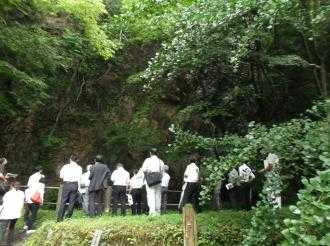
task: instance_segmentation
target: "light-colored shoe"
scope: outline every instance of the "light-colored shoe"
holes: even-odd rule
[[[23,229],[26,230],[28,230],[28,226],[26,225],[24,225]]]

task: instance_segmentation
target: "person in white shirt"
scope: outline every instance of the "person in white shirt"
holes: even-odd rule
[[[82,174],[80,181],[78,190],[81,195],[82,201],[82,207],[84,212],[88,215],[89,213],[89,194],[88,189],[90,182],[89,175],[90,177],[90,169],[92,165],[87,165],[86,170],[86,172]]]
[[[6,158],[0,158],[0,206],[2,203],[2,199],[3,197],[6,192],[5,182],[7,181],[5,173],[5,168],[7,164],[8,163]]]
[[[38,183],[40,179],[46,177],[43,174],[43,170],[41,166],[38,166],[35,168],[36,172],[34,174],[29,177],[27,185],[29,187],[35,183]]]
[[[144,184],[144,175],[142,171],[140,169],[139,171],[135,170],[133,172],[133,176],[130,180],[130,192],[132,196],[133,202],[132,207],[131,205],[133,215],[142,213],[142,188]]]
[[[119,163],[116,166],[116,170],[112,173],[111,178],[112,183],[113,181],[113,189],[112,193],[113,205],[112,214],[115,215],[117,214],[117,210],[120,206],[121,210],[121,215],[125,216],[126,212],[126,192],[130,182],[130,174],[124,168],[123,164]]]
[[[33,226],[35,222],[37,217],[37,213],[40,207],[43,203],[45,187],[45,180],[42,176],[38,182],[34,182],[30,184],[30,185],[25,191],[25,199],[26,203],[24,217],[25,225],[24,229],[31,230],[33,230]]]
[[[57,219],[58,222],[63,220],[65,213],[66,203],[69,203],[66,215],[66,218],[71,218],[71,217],[73,213],[74,205],[77,198],[79,184],[82,174],[82,168],[76,163],[77,159],[78,158],[74,155],[73,154],[70,158],[70,163],[66,164],[61,168],[60,173],[60,178],[62,179],[63,183],[61,201],[58,212]]]
[[[161,198],[161,213],[164,214],[166,213],[167,201],[167,194],[170,178],[169,174],[168,173],[169,167],[166,165],[164,165],[164,171],[161,184],[161,191],[162,189]]]
[[[3,204],[0,210],[0,242],[2,246],[5,238],[5,234],[8,226],[7,242],[6,246],[7,245],[11,245],[14,240],[14,234],[15,226],[17,219],[21,217],[24,204],[24,192],[19,190],[20,183],[16,182],[12,182],[10,185],[10,191],[6,192],[3,198]]]
[[[153,148],[150,152],[150,157],[146,159],[145,160],[142,166],[142,170],[145,176],[145,178],[147,182],[146,187],[147,197],[147,201],[149,208],[149,215],[160,215],[161,209],[161,180],[160,178],[159,183],[153,185],[149,185],[148,183],[148,179],[147,175],[154,173],[159,173],[162,175],[164,171],[164,162],[160,159],[157,156],[157,149]]]
[[[184,204],[190,203],[192,204],[195,210],[197,210],[198,200],[198,189],[199,173],[199,169],[197,165],[196,166],[197,158],[194,156],[190,158],[189,165],[188,164],[184,173],[184,183],[179,204],[179,211],[182,211],[182,208],[186,205]]]

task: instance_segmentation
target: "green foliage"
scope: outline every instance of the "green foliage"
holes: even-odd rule
[[[138,43],[136,44],[147,43],[155,41],[161,41],[166,38],[175,31],[176,21],[178,20],[180,12],[184,7],[193,3],[193,0],[158,1],[146,0],[142,1],[134,0],[122,0],[119,10],[119,13],[111,17],[105,28],[111,37],[116,37],[117,40],[124,45]]]
[[[110,40],[108,38],[97,22],[98,18],[103,14],[107,13],[105,6],[101,0],[90,1],[86,0],[73,1],[67,0],[59,0],[57,6],[59,9],[71,14],[81,22],[84,28],[84,32],[86,36],[90,41],[95,50],[106,60],[112,57],[116,47],[116,45]]]
[[[3,83],[0,87],[1,88],[5,89],[5,86],[11,90],[0,92],[0,101],[1,119],[6,119],[6,117],[13,118],[19,116],[21,111],[25,112],[41,103],[46,99],[47,95],[45,92],[47,85],[40,80],[32,78],[24,72],[20,71],[10,64],[4,61],[0,61],[0,76],[4,79]]]
[[[330,171],[329,139],[330,121],[330,103],[327,99],[328,120],[328,124],[325,132],[320,133],[319,139],[327,139],[326,147],[327,147],[320,157],[324,163],[324,171],[319,171],[316,176],[310,179],[303,178],[304,189],[300,190],[298,194],[299,200],[295,206],[289,206],[292,214],[291,218],[287,218],[284,222],[286,227],[281,231],[285,238],[281,245],[329,245],[330,241]],[[324,150],[321,144],[319,149]],[[311,161],[310,157],[307,161]]]
[[[274,245],[274,242],[278,242],[280,238],[276,238],[281,225],[279,218],[279,207],[275,200],[276,197],[281,196],[282,182],[279,173],[279,164],[277,164],[271,172],[266,173],[266,179],[261,195],[261,200],[257,204],[256,208],[253,209],[254,213],[252,218],[251,227],[247,235],[241,245],[251,246],[266,245]]]
[[[329,35],[327,18],[330,8],[329,4],[316,4],[312,6],[303,6],[302,1],[257,1],[236,0],[232,1],[200,1],[182,10],[181,19],[177,21],[176,31],[170,41],[164,43],[161,52],[157,53],[147,70],[145,76],[148,80],[149,86],[161,78],[172,79],[184,71],[191,76],[202,68],[206,68],[210,61],[219,60],[229,67],[228,69],[237,70],[243,62],[256,52],[256,41],[260,42],[264,53],[274,54],[274,31],[276,35],[287,32],[288,27],[305,35],[307,39],[312,39],[323,48]],[[285,65],[295,63],[309,64],[313,61],[306,62],[298,55],[291,55],[286,56],[272,58],[273,62]],[[310,21],[304,17],[304,13],[312,15]],[[285,30],[280,28],[285,26]]]
[[[104,216],[96,219],[84,218],[75,214],[75,216],[80,218],[75,219],[61,223],[45,222],[37,232],[30,236],[25,245],[57,245],[58,243],[74,245],[89,245],[95,230],[99,229],[103,230],[102,243],[108,244],[129,245],[182,245],[183,241],[182,236],[182,220],[180,214],[170,214],[158,217],[138,216],[114,217]],[[242,239],[248,227],[251,216],[251,212],[243,212],[223,211],[221,212],[207,212],[198,214],[197,221],[199,229],[198,228],[199,245],[237,245]],[[68,235],[67,231],[71,231]]]
[[[60,46],[61,44],[59,39],[50,35],[39,27],[5,26],[0,28],[0,46],[2,50],[3,59],[7,60],[13,64],[17,64],[17,68],[20,69],[28,74],[41,78],[46,75],[50,76],[55,74],[60,68],[67,69],[69,61],[68,57],[64,57]]]
[[[294,119],[287,122],[268,127],[251,122],[247,133],[244,137],[235,135],[227,134],[221,138],[207,138],[194,133],[180,130],[176,130],[176,135],[175,142],[169,145],[169,157],[182,158],[188,154],[197,152],[203,157],[201,169],[205,177],[201,193],[203,202],[209,201],[212,197],[214,188],[218,181],[224,177],[225,173],[240,164],[244,163],[257,170],[263,169],[263,161],[270,152],[279,155],[281,162],[281,177],[284,183],[284,196],[289,195],[291,187],[295,187],[299,186],[299,181],[296,177],[304,174],[307,178],[315,175],[317,171],[325,168],[323,164],[318,158],[326,153],[325,151],[328,145],[327,141],[323,139],[327,124],[323,121],[312,121],[307,118],[305,119]]]
[[[119,123],[111,126],[106,132],[104,148],[105,153],[111,150],[112,156],[109,157],[114,161],[122,159],[123,151],[128,151],[132,156],[135,153],[147,153],[152,147],[159,146],[161,142],[161,136],[159,132],[155,129],[145,124],[148,119],[144,119],[139,122],[134,121],[128,124],[124,123]],[[145,156],[138,156],[142,159]]]
[[[309,180],[305,179],[303,181],[305,188],[298,193],[299,200],[295,206],[290,206],[290,209],[295,218],[285,220],[286,230],[285,228],[282,232],[285,238],[283,245],[329,245],[330,241],[330,188],[330,169],[318,172],[317,176]],[[327,162],[329,162],[328,158]]]

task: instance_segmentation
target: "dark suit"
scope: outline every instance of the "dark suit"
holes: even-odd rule
[[[92,216],[98,215],[102,213],[103,209],[103,203],[104,191],[107,187],[108,185],[108,181],[110,177],[110,171],[108,167],[104,164],[96,162],[91,168],[89,180],[90,178],[90,184],[88,188],[89,194],[89,214]]]

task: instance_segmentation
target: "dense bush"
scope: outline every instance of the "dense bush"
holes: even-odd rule
[[[276,163],[272,171],[266,173],[266,179],[261,195],[261,199],[253,210],[254,214],[252,218],[251,227],[242,244],[246,246],[270,245],[274,245],[274,242],[279,242],[278,233],[281,224],[279,218],[280,204],[276,201],[276,197],[280,197],[282,188],[282,184],[281,179],[279,173],[279,167],[280,163]]]
[[[58,223],[46,221],[28,240],[26,245],[56,245],[60,244],[73,245],[89,245],[95,230],[99,229],[103,230],[103,242],[109,245],[183,245],[182,232],[182,222],[181,215],[177,214],[171,214],[158,217],[139,216],[113,217],[105,216],[95,219],[80,218]],[[198,214],[197,220],[198,228],[199,245],[238,245],[242,240],[244,235],[248,229],[251,217],[251,212],[221,211],[223,212],[209,212]]]
[[[330,172],[330,168],[325,171],[320,171],[317,176],[309,180],[305,179],[303,181],[305,188],[298,193],[299,200],[295,206],[291,206],[290,209],[295,218],[285,220],[285,228],[282,232],[285,237],[284,245],[330,245]]]
[[[300,186],[300,180],[302,176],[313,177],[317,171],[325,168],[323,162],[319,160],[320,156],[326,153],[328,144],[326,139],[323,137],[326,133],[326,122],[323,120],[313,121],[310,118],[292,119],[286,123],[276,124],[270,127],[251,122],[247,134],[243,136],[232,135],[228,134],[221,138],[208,138],[189,132],[178,129],[174,143],[170,144],[169,149],[169,157],[181,158],[190,153],[199,153],[202,157],[202,171],[205,178],[201,193],[204,202],[209,201],[212,197],[213,190],[218,181],[221,180],[226,172],[240,164],[245,163],[256,170],[260,170],[263,166],[263,161],[269,153],[276,153],[280,158],[280,172],[283,183],[283,190],[284,201],[290,200]],[[322,104],[317,107],[321,112],[322,119],[325,119],[325,106]]]

